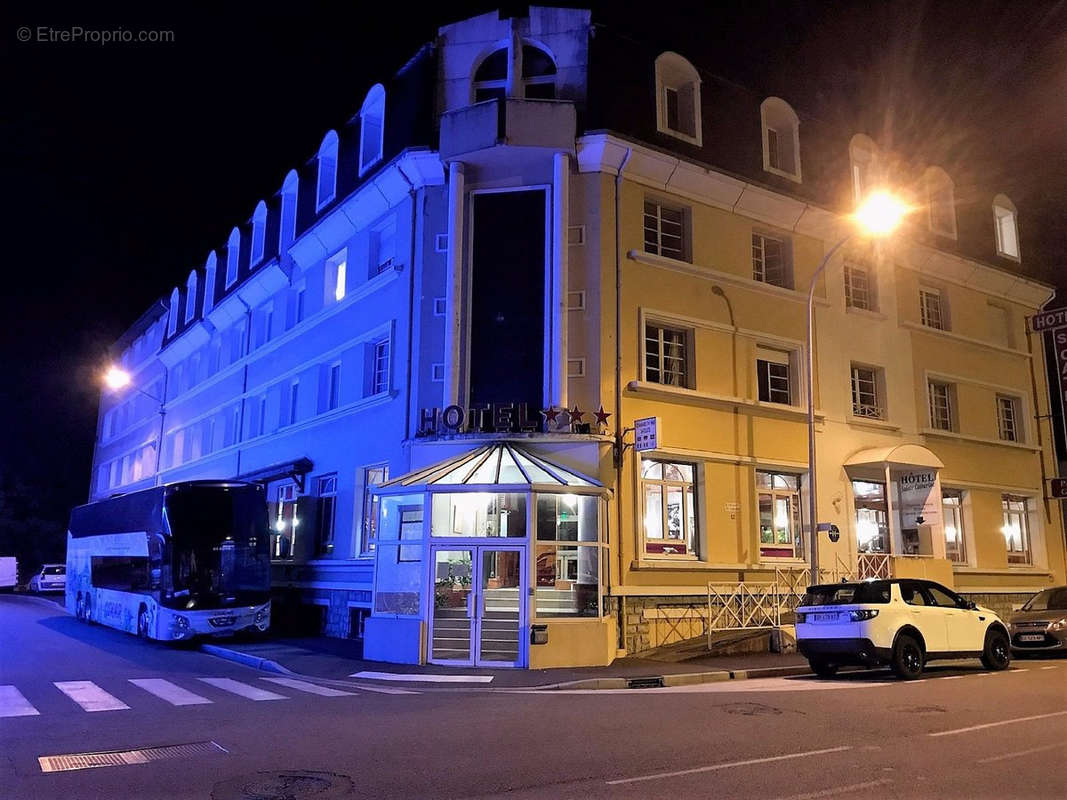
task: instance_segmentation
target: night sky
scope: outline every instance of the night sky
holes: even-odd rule
[[[442,3],[428,16],[409,3],[338,3],[326,6],[303,1],[282,13],[274,4],[155,4],[149,10],[109,11],[87,3],[67,12],[40,4],[7,4],[0,33],[3,157],[5,254],[0,349],[6,379],[0,393],[0,489],[16,475],[29,490],[49,499],[40,514],[64,521],[68,506],[85,501],[96,420],[99,376],[109,346],[156,299],[163,296],[224,242],[231,227],[249,218],[257,201],[276,192],[286,171],[313,156],[324,132],[355,114],[368,87],[392,74],[443,24],[501,6],[493,3]],[[595,19],[654,44],[667,43],[700,64],[765,94],[780,94],[802,110],[832,122],[842,101],[871,109],[872,134],[955,137],[974,168],[994,173],[1018,207],[1025,237],[1056,258],[1023,258],[1030,273],[1055,282],[1067,245],[1063,206],[1067,191],[1067,7],[1064,2],[811,2],[783,1],[651,5],[679,12],[669,18],[641,18],[621,3],[593,4]],[[19,26],[74,27],[174,31],[172,44],[19,42]]]

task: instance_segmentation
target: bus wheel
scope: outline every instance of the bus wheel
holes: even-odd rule
[[[83,603],[83,609],[84,619],[87,623],[92,624],[92,613],[91,600],[90,596],[86,593]]]
[[[137,621],[137,634],[140,638],[147,639],[148,637],[148,615],[146,606],[142,604],[139,610]]]
[[[77,620],[84,621],[84,616],[83,601],[82,594],[79,592],[76,597],[76,610],[75,615]]]

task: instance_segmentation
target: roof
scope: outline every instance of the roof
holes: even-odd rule
[[[392,479],[377,487],[376,492],[388,494],[404,490],[453,491],[558,491],[562,489],[581,494],[600,494],[606,491],[602,483],[534,453],[524,447],[509,441],[497,441]]]

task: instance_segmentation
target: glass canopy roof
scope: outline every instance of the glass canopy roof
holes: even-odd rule
[[[534,454],[515,443],[505,441],[494,443],[460,454],[441,462],[409,473],[386,482],[377,489],[384,493],[392,493],[400,489],[424,488],[430,491],[463,491],[469,488],[483,491],[490,487],[500,491],[526,491],[533,487],[543,491],[564,488],[581,493],[601,493],[604,487],[600,482]]]

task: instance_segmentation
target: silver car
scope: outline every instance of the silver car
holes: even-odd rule
[[[1017,653],[1034,652],[1067,652],[1067,586],[1059,586],[1043,590],[1030,599],[1021,609],[1012,616],[1009,626],[1012,650]]]

